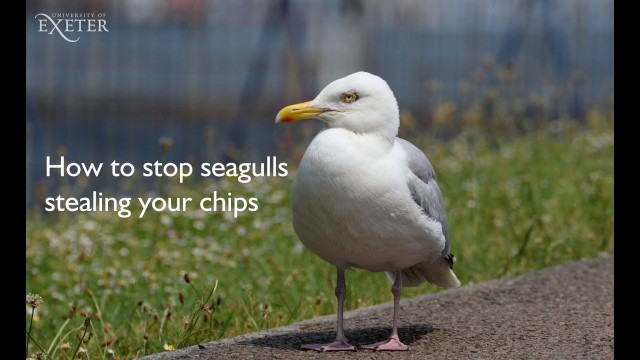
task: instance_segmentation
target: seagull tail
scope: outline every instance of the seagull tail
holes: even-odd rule
[[[402,279],[404,287],[414,287],[426,282],[428,282],[440,287],[446,288],[459,287],[461,284],[445,258],[438,258],[435,262],[431,263],[426,262],[417,264],[408,268],[402,270]],[[392,273],[387,273],[387,276],[392,282],[394,277]]]

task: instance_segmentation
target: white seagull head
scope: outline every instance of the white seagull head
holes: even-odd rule
[[[276,122],[291,122],[304,119],[313,118],[319,119],[329,128],[342,128],[360,134],[379,134],[392,139],[396,137],[399,125],[399,113],[398,106],[395,96],[385,80],[375,75],[361,71],[336,80],[329,84],[318,94],[314,100],[285,107],[276,115]]]

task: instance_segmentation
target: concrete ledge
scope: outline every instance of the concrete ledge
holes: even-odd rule
[[[614,339],[613,316],[614,258],[610,254],[602,257],[549,268],[519,276],[402,300],[399,336],[410,348],[408,352],[390,353],[361,350],[356,352],[322,353],[298,350],[301,343],[331,342],[335,334],[335,315],[321,317],[279,328],[249,334],[169,352],[146,356],[145,360],[194,359],[252,359],[347,358],[458,359],[538,359],[613,358]],[[359,345],[385,339],[390,332],[392,304],[388,303],[345,313],[346,335],[352,344]]]

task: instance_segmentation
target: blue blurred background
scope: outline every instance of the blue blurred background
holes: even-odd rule
[[[330,81],[362,69],[382,76],[396,93],[404,121],[410,131],[428,131],[443,118],[450,124],[436,135],[444,139],[454,136],[480,112],[482,127],[491,132],[497,118],[512,120],[511,135],[549,126],[559,118],[581,124],[590,110],[613,111],[614,33],[613,0],[488,0],[484,1],[438,0],[359,1],[355,0],[194,1],[184,0],[31,0],[26,2],[27,203],[34,193],[51,192],[55,185],[45,178],[45,156],[66,155],[67,161],[84,162],[128,161],[136,165],[161,158],[167,161],[260,161],[269,155],[297,158],[303,149],[293,151],[292,143],[306,144],[320,126],[316,123],[276,126],[273,117],[283,105],[311,99]],[[37,13],[80,12],[106,13],[108,32],[82,34],[76,43],[67,42],[57,35],[38,32]],[[114,186],[112,177],[97,180],[104,187]]]

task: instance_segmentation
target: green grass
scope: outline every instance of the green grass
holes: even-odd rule
[[[246,185],[230,179],[214,183],[193,180],[183,186],[169,181],[163,184],[167,196],[190,196],[197,200],[211,193],[214,187],[247,198],[255,196],[261,200],[259,212],[245,212],[235,219],[227,214],[195,211],[176,213],[149,213],[142,219],[122,219],[113,213],[43,215],[35,210],[27,215],[26,244],[26,276],[28,293],[40,294],[44,300],[31,317],[32,308],[27,304],[26,325],[31,323],[30,357],[38,351],[55,358],[128,358],[163,351],[165,346],[181,347],[268,328],[335,312],[334,286],[335,269],[301,246],[290,225],[289,191],[294,171],[287,178],[257,179]],[[425,150],[436,170],[448,210],[453,252],[458,259],[454,270],[464,285],[517,274],[551,265],[613,252],[614,196],[613,134],[612,125],[582,129],[571,128],[554,135],[541,131],[506,142],[487,140],[491,138],[464,133],[444,144],[426,136],[409,138]],[[383,275],[357,270],[348,272],[346,310],[391,301],[390,285]],[[407,297],[438,291],[431,284],[404,290]]]

